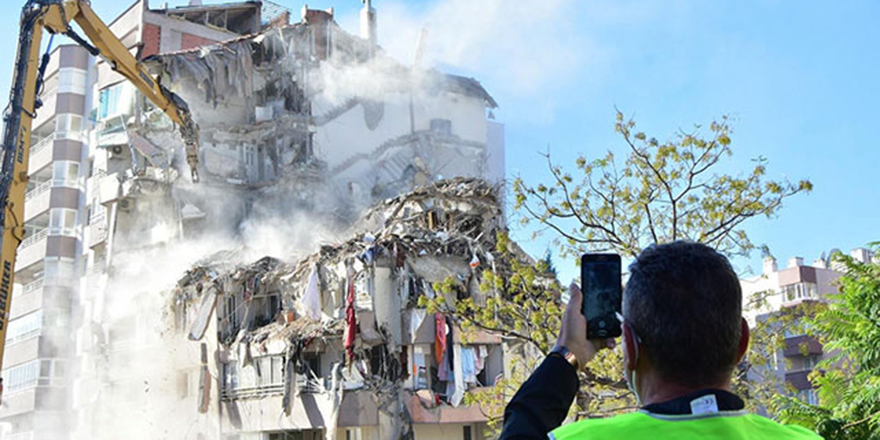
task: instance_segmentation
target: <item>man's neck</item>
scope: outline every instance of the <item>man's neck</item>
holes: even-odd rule
[[[722,383],[712,384],[708,384],[701,386],[684,386],[677,383],[666,381],[654,374],[646,374],[643,379],[639,374],[639,388],[642,406],[645,406],[664,402],[708,388],[718,389],[730,391],[730,382],[726,381]]]

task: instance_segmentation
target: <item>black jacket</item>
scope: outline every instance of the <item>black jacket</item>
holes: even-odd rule
[[[519,389],[505,409],[503,428],[499,440],[546,440],[548,432],[561,425],[567,414],[579,387],[579,382],[575,368],[562,357],[551,355],[546,358]]]
[[[561,425],[567,414],[577,392],[579,385],[577,374],[573,366],[560,356],[552,355],[545,359],[520,388],[505,409],[503,428],[499,440],[546,440],[549,432]],[[691,410],[690,402],[699,397],[710,394],[715,395],[720,410],[740,410],[744,408],[744,403],[738,396],[723,390],[705,389],[664,402],[645,406],[641,409],[658,414],[690,414]]]

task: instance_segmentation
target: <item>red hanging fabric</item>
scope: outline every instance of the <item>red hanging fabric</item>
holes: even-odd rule
[[[344,332],[344,347],[346,351],[349,363],[354,360],[354,344],[357,331],[357,326],[355,308],[355,294],[354,281],[352,276],[349,276],[348,285],[348,291],[346,301],[346,307],[345,318],[346,324]]]
[[[447,348],[446,345],[446,321],[443,315],[439,313],[435,313],[435,341],[434,346],[435,350],[435,358],[438,364],[442,363],[444,354]]]

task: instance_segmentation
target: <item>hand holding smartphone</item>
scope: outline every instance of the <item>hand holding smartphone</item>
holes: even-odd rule
[[[583,305],[582,312],[587,322],[587,339],[598,339],[615,338],[621,335],[621,323],[618,317],[622,312],[621,260],[619,255],[613,254],[584,254],[581,258],[581,287],[583,294]]]

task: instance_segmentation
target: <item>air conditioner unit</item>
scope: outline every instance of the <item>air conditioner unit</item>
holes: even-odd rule
[[[118,156],[122,154],[123,152],[123,146],[119,145],[115,145],[110,148],[111,154],[113,156]]]
[[[123,211],[127,212],[131,211],[134,207],[134,201],[126,198],[127,199],[122,199],[118,202],[119,204],[119,209]]]

